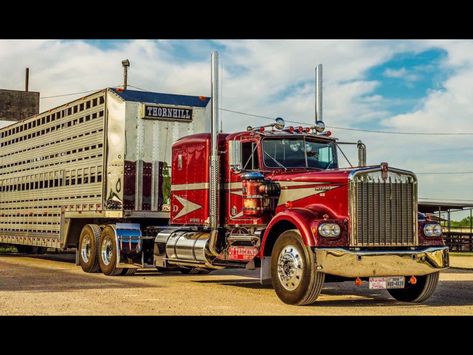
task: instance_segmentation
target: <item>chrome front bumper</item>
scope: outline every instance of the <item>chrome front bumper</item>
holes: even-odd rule
[[[324,273],[346,277],[394,276],[424,275],[443,270],[449,267],[449,260],[448,247],[444,246],[440,247],[431,247],[420,250],[398,251],[350,251],[345,249],[333,248],[319,248],[315,249],[317,270]]]

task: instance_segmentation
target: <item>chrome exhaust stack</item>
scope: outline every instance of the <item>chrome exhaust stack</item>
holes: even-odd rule
[[[358,153],[358,165],[359,167],[363,167],[366,166],[366,146],[360,139],[357,143]]]
[[[213,51],[211,58],[211,148],[209,180],[209,221],[211,231],[210,234],[208,246],[210,253],[214,256],[220,256],[216,248],[218,234],[219,220],[219,211],[218,207],[219,195],[219,166],[218,145],[219,101],[219,84],[218,51]]]
[[[211,58],[211,127],[209,181],[209,223],[210,231],[203,231],[199,229],[191,228],[170,228],[159,232],[155,240],[155,249],[154,251],[156,266],[161,267],[167,267],[168,264],[173,265],[211,269],[218,269],[223,267],[213,264],[215,258],[223,259],[223,255],[218,252],[217,246],[219,231],[219,192],[220,188],[218,143],[219,117],[218,52],[214,51]]]
[[[322,64],[318,64],[315,69],[315,123],[316,127],[319,121],[323,122],[323,116],[322,101],[323,95],[322,91],[323,77],[323,68]]]

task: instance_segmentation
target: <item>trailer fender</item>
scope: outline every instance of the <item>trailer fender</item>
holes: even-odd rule
[[[129,268],[138,267],[127,261],[131,258],[135,259],[136,256],[141,253],[142,249],[142,233],[140,228],[140,224],[136,223],[116,223],[115,225],[111,225],[115,232],[116,243],[117,247],[117,253],[116,268]]]

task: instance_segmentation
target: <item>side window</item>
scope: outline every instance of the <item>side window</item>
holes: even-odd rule
[[[256,142],[243,142],[242,145],[242,158],[243,170],[258,170],[259,168],[259,164],[257,150],[257,146]]]

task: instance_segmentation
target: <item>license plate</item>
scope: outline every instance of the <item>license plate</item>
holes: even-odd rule
[[[392,277],[370,277],[369,280],[369,288],[372,289],[397,289],[404,288],[405,286],[405,278],[402,276],[396,276]]]

